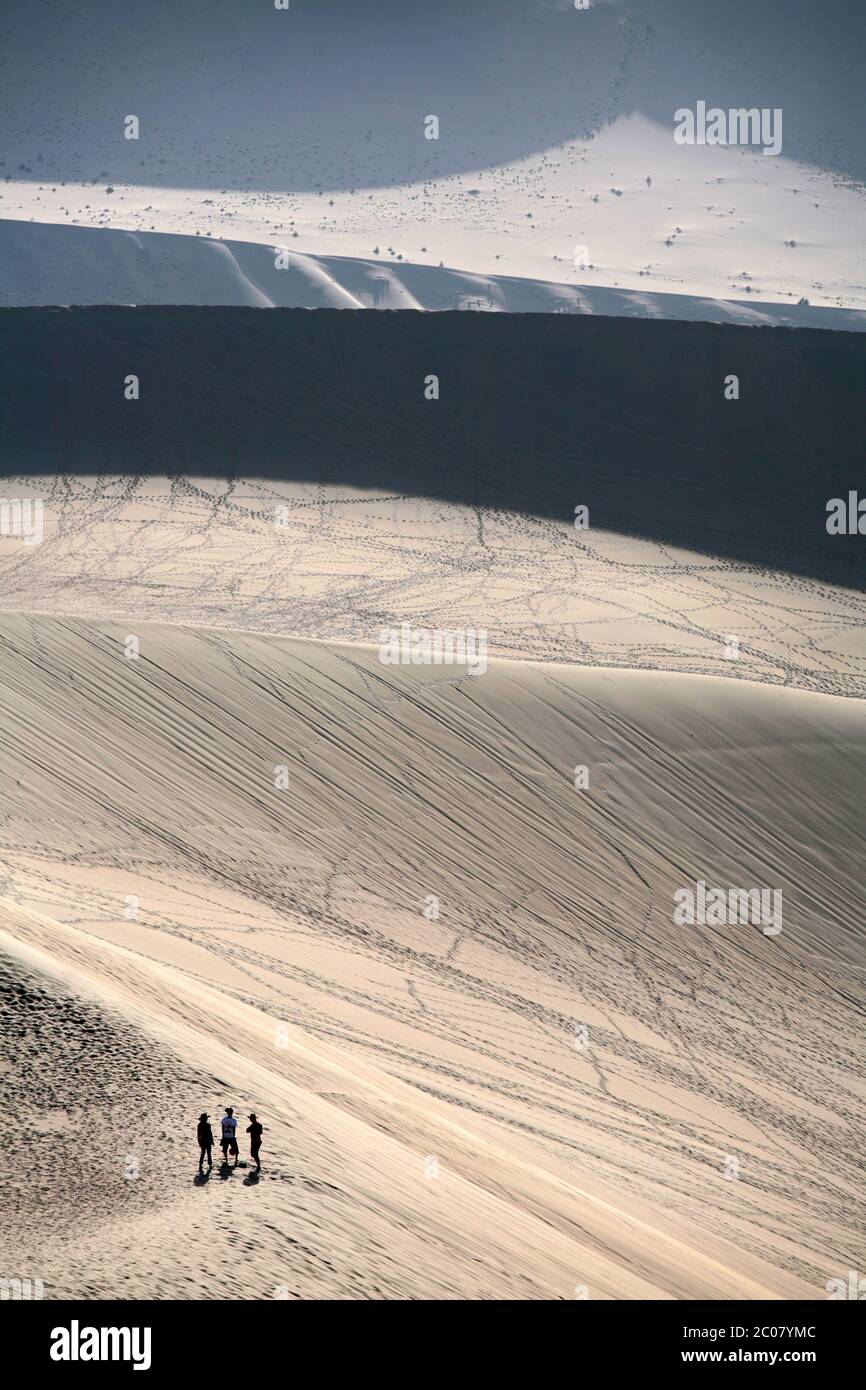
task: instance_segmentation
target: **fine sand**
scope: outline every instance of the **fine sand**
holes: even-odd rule
[[[0,168],[0,304],[182,303],[540,311],[861,328],[866,301],[862,253],[866,224],[862,81],[863,15],[857,5],[789,0],[782,7],[729,0],[723,16],[688,0],[634,0],[577,7],[572,0],[473,0],[472,4],[409,5],[382,21],[346,0],[276,10],[209,0],[206,25],[176,6],[144,30],[108,0],[88,0],[89,19],[53,31],[24,6],[9,25],[6,128]],[[778,110],[776,155],[756,145],[679,144],[674,138],[677,109],[693,109],[699,94],[730,108]],[[78,74],[97,70],[84,101]]]
[[[706,677],[494,661],[476,678],[459,669],[382,666],[373,648],[137,623],[138,657],[128,658],[129,625],[9,614],[2,618],[3,808],[6,826],[1,940],[18,996],[39,1001],[9,1084],[17,1150],[39,1175],[38,1193],[15,1182],[21,1274],[43,1277],[52,1297],[821,1297],[826,1280],[862,1263],[860,1081],[864,753],[866,714],[860,701]],[[265,1120],[264,1174],[256,1185],[243,1170],[195,1186],[194,1119],[230,1103]],[[697,879],[724,886],[764,884],[783,891],[784,928],[676,926],[672,894]],[[575,766],[587,767],[589,786],[575,790]]]
[[[866,331],[866,312],[837,296],[831,304],[798,300],[792,291],[783,299],[771,300],[761,287],[752,295],[751,277],[720,290],[674,292],[672,286],[691,283],[676,279],[648,288],[607,283],[614,272],[591,273],[582,263],[571,267],[557,255],[550,265],[536,266],[537,276],[488,273],[417,261],[385,262],[374,256],[311,253],[296,250],[294,240],[247,241],[220,235],[130,230],[138,221],[128,213],[121,228],[105,223],[74,225],[7,218],[0,220],[0,306],[93,305],[200,305],[305,308],[579,314],[856,331]]]
[[[866,696],[866,596],[858,589],[596,527],[578,531],[569,523],[490,506],[474,507],[376,489],[323,483],[237,478],[24,477],[3,484],[6,498],[43,499],[43,541],[30,547],[16,537],[0,538],[0,609],[97,618],[107,613],[129,622],[168,622],[366,644],[379,642],[381,631],[406,622],[424,628],[484,629],[491,654],[594,666],[690,672],[860,697]],[[840,551],[858,540],[839,537]]]
[[[819,1300],[866,1268],[863,1210],[866,724],[866,586],[859,516],[866,347],[863,7],[729,0],[724,9],[678,0],[440,0],[439,5],[156,5],[153,12],[92,0],[46,25],[44,7],[9,0],[4,18],[4,136],[0,155],[0,1090],[5,1146],[0,1282],[30,1280],[47,1299]],[[382,642],[405,628],[474,634],[476,663],[384,664]],[[243,1163],[199,1172],[196,1122],[237,1113]],[[705,920],[674,910],[709,887],[744,910],[753,891],[773,915]],[[675,139],[682,111],[720,102],[723,144]],[[261,1175],[250,1167],[245,1130],[253,1111],[265,1125]]]

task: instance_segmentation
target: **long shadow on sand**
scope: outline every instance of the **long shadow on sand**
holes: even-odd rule
[[[422,496],[570,521],[583,503],[595,527],[861,588],[866,580],[863,536],[827,535],[827,500],[846,497],[862,477],[862,422],[866,413],[866,334],[555,314],[493,314],[185,307],[0,310],[0,476],[100,474],[277,478]],[[126,400],[124,385],[130,373],[138,378],[140,399]],[[725,399],[726,381],[738,377],[739,399]]]
[[[112,0],[89,0],[89,22],[47,28],[40,8],[25,0],[6,0],[4,154],[16,177],[184,187],[319,191],[412,183],[509,163],[576,138],[589,139],[608,123],[637,110],[672,129],[674,111],[701,96],[711,105],[784,108],[785,155],[862,180],[866,171],[863,147],[863,86],[857,60],[864,39],[864,8],[847,0],[729,0],[723,7],[678,0],[593,0],[581,14],[570,0],[441,0],[436,6],[407,5],[404,0],[320,0],[297,14],[275,14],[273,6],[238,7],[234,0],[208,0],[206,25],[197,22],[187,7],[152,0],[146,26]],[[135,63],[142,139],[123,140],[120,113],[130,111],[129,62]],[[96,64],[100,76],[82,100],[81,74]],[[442,120],[438,139],[423,138],[428,113]]]

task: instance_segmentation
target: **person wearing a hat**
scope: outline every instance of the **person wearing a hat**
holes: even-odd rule
[[[199,1171],[203,1171],[203,1163],[206,1153],[208,1169],[212,1169],[212,1148],[214,1140],[212,1131],[207,1113],[201,1113],[197,1128],[197,1134],[200,1150]]]
[[[250,1135],[251,1151],[251,1156],[256,1166],[256,1172],[261,1171],[261,1166],[259,1158],[263,1128],[262,1124],[257,1121],[256,1113],[253,1113],[248,1116],[251,1122],[246,1131]]]

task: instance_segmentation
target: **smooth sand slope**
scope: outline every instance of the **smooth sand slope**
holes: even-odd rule
[[[42,498],[44,537],[38,546],[0,536],[0,610],[192,624],[361,643],[378,642],[381,631],[407,621],[419,628],[483,628],[491,654],[598,666],[691,672],[861,697],[866,694],[866,595],[853,588],[597,528],[578,531],[569,523],[489,506],[470,507],[382,490],[260,479],[67,477],[7,479],[2,488],[7,499]]]
[[[28,1037],[26,1076],[51,1068],[32,1101],[12,1084],[13,1129],[40,1158],[39,1227],[25,1183],[16,1184],[21,1256],[57,1293],[240,1296],[581,1296],[822,1296],[825,1280],[863,1263],[859,1040],[862,1036],[864,715],[861,702],[698,677],[493,663],[485,674],[383,667],[370,649],[138,624],[139,659],[125,658],[126,625],[8,615],[2,618],[3,810],[7,825],[2,930],[16,988],[51,1012],[75,995],[64,1037]],[[262,1183],[246,1187],[240,1173],[194,1189],[194,1153],[175,1130],[229,1101],[265,1116],[268,1149]],[[674,926],[673,891],[699,878],[726,886],[764,884],[784,891],[784,931]],[[70,1198],[79,1180],[61,1159],[83,1123],[89,1132],[92,1221],[78,1222]],[[140,1177],[120,1181],[129,1134]],[[588,766],[590,788],[574,790],[575,765]],[[111,1120],[92,1121],[113,1089]],[[275,787],[274,768],[289,768],[288,789]],[[141,1106],[152,1107],[155,1131],[143,1130]],[[75,1068],[56,1065],[75,1046]]]
[[[617,288],[594,275],[588,284],[585,265],[574,274],[561,263],[542,268],[550,278],[482,273],[403,260],[390,264],[375,257],[311,254],[294,249],[295,241],[276,235],[271,243],[180,233],[122,230],[114,226],[73,226],[8,218],[0,221],[0,302],[1,306],[90,305],[199,305],[307,308],[560,313],[858,331],[866,330],[866,311],[797,300],[791,293],[786,301],[773,302],[756,293],[751,299],[741,298],[749,281],[729,285],[730,295],[672,293],[669,288]]]

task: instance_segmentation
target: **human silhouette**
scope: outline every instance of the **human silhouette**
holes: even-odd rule
[[[250,1136],[251,1156],[256,1166],[256,1172],[261,1172],[261,1167],[259,1156],[263,1126],[257,1120],[256,1114],[253,1113],[248,1116],[251,1122],[246,1131]]]
[[[228,1163],[228,1154],[232,1153],[235,1160],[233,1167],[237,1167],[239,1152],[236,1137],[237,1122],[233,1115],[232,1107],[227,1107],[224,1116],[221,1120],[221,1128],[222,1132],[221,1145],[224,1163]]]
[[[200,1148],[199,1171],[202,1172],[203,1162],[206,1154],[208,1170],[212,1168],[212,1148],[214,1140],[212,1129],[209,1123],[209,1116],[203,1112],[200,1116],[197,1128],[197,1135]]]

